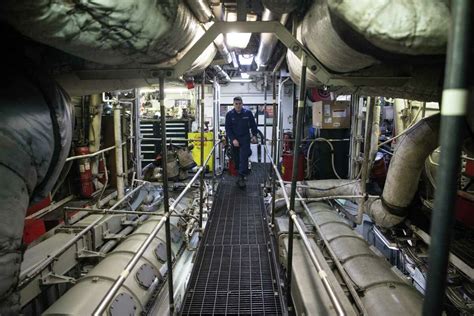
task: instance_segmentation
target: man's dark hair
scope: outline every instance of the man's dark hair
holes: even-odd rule
[[[239,96],[237,96],[233,98],[234,103],[236,101],[241,101],[239,102],[243,103],[242,98]]]

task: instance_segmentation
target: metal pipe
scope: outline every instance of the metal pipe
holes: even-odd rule
[[[268,78],[266,72],[264,75],[264,109],[263,113],[264,127],[264,144],[266,145],[268,140],[267,139],[267,122],[266,118],[267,108],[267,98],[268,92],[267,94],[268,82]],[[267,178],[267,172],[266,159],[266,155],[264,155],[264,177],[265,181],[264,184],[266,188]]]
[[[94,157],[98,155],[109,151],[116,148],[115,144],[114,146],[109,147],[98,151],[93,153],[84,155],[72,156],[67,158],[66,161],[70,161],[80,159]],[[123,145],[126,143],[124,142],[121,144]]]
[[[441,120],[440,145],[443,149],[440,154],[440,165],[437,176],[438,188],[435,193],[435,199],[430,232],[432,238],[429,250],[427,289],[423,307],[423,315],[442,315],[443,305],[445,295],[446,277],[449,255],[449,249],[452,236],[452,229],[454,222],[454,210],[461,151],[463,138],[464,120],[466,115],[469,92],[469,73],[465,71],[469,68],[469,56],[472,43],[472,26],[471,15],[474,3],[470,0],[451,1],[452,25],[448,43],[444,87],[441,106]]]
[[[273,108],[272,134],[272,150],[273,160],[276,161],[277,157],[277,144],[275,140],[277,131],[277,121],[275,117],[277,112],[276,93],[276,76],[274,73],[273,77],[272,86]],[[271,222],[272,228],[274,227],[275,215],[275,205],[276,183],[276,177],[275,170],[272,169],[272,191]]]
[[[347,274],[336,255],[330,246],[328,241],[326,237],[322,233],[320,227],[314,219],[307,205],[300,194],[297,190],[297,195],[300,200],[304,210],[309,219],[310,218],[320,237],[323,241],[325,245],[326,249],[329,253],[339,273],[344,281],[352,296],[356,305],[361,313],[361,315],[367,315],[367,312],[364,307],[362,302],[353,285],[352,281]]]
[[[201,96],[200,127],[200,137],[201,141],[200,146],[200,163],[202,168],[205,168],[206,166],[204,163],[204,113],[205,81],[206,74],[204,70],[202,77],[201,88]],[[204,195],[203,197],[204,183],[204,172],[201,172],[200,181],[200,194],[199,217],[199,227],[201,231],[203,222],[202,220],[203,214]]]
[[[141,179],[142,177],[142,163],[141,144],[140,115],[140,103],[138,94],[139,90],[135,88],[135,99],[134,103],[132,107],[132,120],[134,123],[134,132],[132,137],[132,141],[134,142],[135,151],[136,173],[138,178]]]
[[[303,53],[301,62],[302,62],[301,76],[299,96],[297,111],[297,118],[295,128],[296,132],[293,159],[292,181],[290,193],[290,204],[289,213],[294,212],[295,207],[296,185],[298,170],[298,159],[300,151],[302,129],[304,117],[303,109],[305,104],[306,92],[306,55]],[[294,223],[292,216],[289,217],[288,247],[287,282],[286,286],[287,292],[287,304],[291,305],[291,290],[292,268],[293,251]],[[288,306],[288,310],[292,310],[291,306]]]
[[[123,166],[122,140],[121,129],[121,109],[120,105],[116,105],[113,112],[114,122],[114,128],[115,150],[116,167],[117,197],[120,199],[124,197],[124,182],[123,175],[124,177]]]
[[[160,96],[161,131],[163,140],[162,141],[162,158],[163,188],[165,219],[166,246],[167,256],[168,278],[169,302],[170,314],[174,315],[174,291],[173,287],[172,264],[171,239],[170,232],[170,222],[169,217],[170,213],[169,204],[169,191],[167,169],[167,152],[166,129],[166,115],[164,97],[164,77],[160,76],[159,80]],[[158,231],[156,230],[150,239],[150,243]],[[143,252],[146,248],[144,246]]]
[[[205,1],[206,0],[187,0],[186,2],[195,16],[201,23],[205,23],[211,21],[214,17],[212,12],[210,8]]]
[[[278,136],[277,140],[278,144],[277,155],[277,159],[274,160],[276,161],[281,156],[282,152],[282,144],[283,130],[283,126],[282,119],[283,121],[282,112],[282,97],[283,93],[282,93],[284,85],[286,81],[290,80],[290,76],[285,79],[283,81],[281,77],[280,80],[278,88],[278,120],[277,124]]]
[[[370,151],[371,145],[372,129],[373,125],[372,123],[374,115],[373,110],[375,102],[376,101],[369,97],[367,99],[366,114],[364,146],[364,159],[363,159],[361,176],[360,189],[362,195],[365,195],[367,191],[366,188],[370,170],[369,172]],[[358,212],[355,221],[356,224],[360,224],[362,221],[364,211],[365,203],[360,202],[358,206]]]
[[[128,166],[128,154],[126,145],[126,141],[125,144],[125,150],[122,149],[122,155],[123,163],[122,163],[124,171],[123,182],[124,180],[124,187],[129,185],[128,184],[129,169]],[[125,113],[125,109],[122,105],[121,110],[121,118],[122,122],[121,124],[123,132],[125,132],[125,127],[127,122],[126,119]]]
[[[278,42],[278,38],[272,33],[260,33],[260,42],[257,54],[255,57],[255,61],[257,66],[257,71],[259,71],[266,68],[269,61],[272,55],[274,49]],[[262,14],[262,21],[266,21],[279,20],[281,24],[285,25],[288,19],[288,14],[281,15],[273,13],[269,9],[265,8]]]
[[[327,278],[327,273],[323,269],[320,263],[311,248],[311,245],[307,236],[303,228],[298,221],[296,213],[292,210],[290,210],[290,216],[299,233],[300,237],[302,240],[309,254],[311,260],[316,269],[319,276],[330,298],[330,299],[334,306],[338,315],[345,315],[342,305],[331,286]]]

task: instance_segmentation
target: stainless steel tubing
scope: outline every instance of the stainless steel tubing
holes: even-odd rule
[[[204,168],[207,166],[204,163],[204,123],[205,93],[205,84],[206,72],[204,71],[202,75],[201,86],[201,100],[200,106],[201,104],[200,117],[200,139],[201,143],[200,154],[200,159],[201,167]],[[199,228],[202,229],[202,225],[203,221],[202,222],[203,211],[204,197],[203,193],[204,187],[204,176],[205,172],[201,172],[200,181],[200,192],[199,215]]]
[[[70,161],[80,159],[94,157],[98,155],[114,149],[116,148],[115,144],[114,146],[109,147],[98,151],[90,154],[84,155],[72,156],[67,158],[66,161]],[[123,142],[122,145],[125,145],[126,143],[127,142]]]

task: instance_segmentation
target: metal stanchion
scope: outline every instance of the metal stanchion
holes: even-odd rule
[[[204,156],[204,99],[205,95],[204,91],[205,87],[205,72],[203,72],[201,86],[200,119],[200,127],[201,131],[200,136],[201,145],[200,158],[200,165],[204,168],[201,174],[200,179],[200,196],[199,219],[199,228],[201,232],[202,227],[203,221],[202,219],[203,215],[203,208],[204,198],[203,194],[204,186],[204,177],[205,173]]]
[[[455,0],[451,2],[452,25],[448,42],[444,87],[441,106],[441,122],[440,139],[441,153],[437,179],[438,187],[435,193],[435,199],[431,222],[431,244],[429,250],[427,289],[423,307],[423,315],[441,315],[443,312],[450,242],[451,242],[455,211],[455,202],[460,161],[461,148],[469,95],[469,87],[468,83],[469,55],[472,43],[471,16],[473,8],[473,0]]]
[[[167,263],[169,298],[170,314],[172,315],[174,312],[174,291],[173,287],[172,266],[171,238],[170,234],[169,199],[169,191],[167,171],[167,151],[166,128],[166,116],[164,100],[164,77],[160,76],[159,80],[160,98],[160,113],[162,141],[162,152],[163,186],[163,198],[164,208],[166,219],[165,225],[166,239]]]
[[[291,215],[295,208],[296,188],[298,169],[298,158],[300,153],[300,149],[303,119],[304,119],[304,114],[303,110],[305,102],[306,92],[306,55],[303,54],[302,59],[302,66],[300,82],[300,90],[297,111],[297,115],[296,126],[293,127],[296,133],[294,149],[293,162],[292,179],[290,195],[290,207],[289,211]],[[293,217],[289,215],[289,228],[288,251],[287,276],[286,285],[288,310],[292,310],[291,303],[291,290],[292,270],[293,248],[294,226]]]
[[[276,141],[277,137],[276,132],[277,134],[277,124],[276,115],[277,111],[276,94],[276,76],[274,73],[272,83],[273,109],[273,113],[272,130],[272,149],[273,161],[277,161],[277,143]],[[274,226],[275,214],[274,210],[275,210],[276,185],[276,174],[272,167],[272,194],[271,221],[272,229]]]
[[[267,108],[267,96],[268,78],[266,72],[264,75],[264,108],[263,112],[264,128],[264,143],[266,147],[267,141],[267,122],[266,118]],[[267,174],[266,157],[265,153],[263,159],[264,165],[264,184],[266,188],[267,179],[268,175]]]

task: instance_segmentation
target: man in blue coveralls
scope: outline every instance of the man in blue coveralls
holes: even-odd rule
[[[234,108],[226,114],[225,127],[227,136],[231,142],[232,148],[232,158],[239,173],[239,177],[237,181],[237,185],[242,188],[244,188],[246,179],[245,177],[248,173],[248,159],[251,154],[250,143],[256,143],[257,139],[256,136],[258,132],[254,116],[250,110],[243,108],[242,98],[238,96],[233,99]],[[249,129],[250,131],[251,129],[252,137],[250,137]]]

